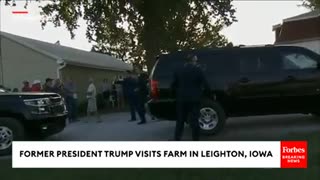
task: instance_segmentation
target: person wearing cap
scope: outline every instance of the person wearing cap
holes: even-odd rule
[[[53,86],[52,88],[53,84],[53,79],[49,78],[48,77],[45,81],[45,84],[43,86],[43,92],[53,92]]]
[[[41,81],[39,80],[34,80],[33,85],[32,83],[31,91],[34,92],[41,92]]]
[[[21,90],[23,92],[31,92],[31,90],[30,83],[28,81],[24,81],[23,84],[23,86]]]

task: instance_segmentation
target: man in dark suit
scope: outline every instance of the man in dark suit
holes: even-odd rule
[[[45,84],[43,86],[43,91],[46,92],[53,92],[53,79],[49,78],[48,77],[45,81]]]
[[[187,59],[187,63],[185,63],[183,67],[179,68],[174,74],[173,82],[171,85],[174,91],[176,96],[177,110],[177,118],[175,132],[174,136],[174,140],[180,141],[183,134],[184,124],[187,120],[190,116],[190,124],[192,128],[192,138],[195,142],[199,140],[199,135],[200,131],[199,124],[198,120],[200,115],[200,106],[203,90],[203,88],[208,91],[210,88],[206,79],[203,72],[198,65],[198,60],[197,56],[189,55]]]
[[[146,122],[145,115],[144,107],[140,105],[143,104],[142,100],[140,99],[139,92],[139,83],[138,79],[134,77],[134,73],[131,71],[127,71],[128,75],[128,77],[124,78],[123,81],[119,82],[115,82],[122,84],[124,95],[126,98],[129,104],[131,113],[131,119],[128,121],[136,121],[136,113],[137,111],[141,121],[137,124],[143,124]]]
[[[145,113],[146,115],[145,103],[147,103],[148,97],[148,86],[147,88],[148,80],[148,75],[145,73],[140,73],[139,77],[138,78],[138,89],[137,93],[138,99],[137,103],[138,109],[140,112],[142,117],[143,117],[139,123],[137,124],[145,124],[146,122]]]

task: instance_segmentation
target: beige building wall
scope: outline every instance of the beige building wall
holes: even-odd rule
[[[292,42],[277,44],[280,45],[298,46],[303,47],[309,49],[319,54],[320,54],[320,38],[312,40],[304,40]]]
[[[30,82],[37,80],[41,80],[42,85],[47,77],[56,78],[57,76],[57,65],[55,60],[47,56],[33,50],[10,40],[1,36],[1,47],[3,66],[3,81],[4,79],[3,86],[13,89],[14,88],[18,88],[20,92],[22,85],[22,81],[26,80]]]
[[[62,79],[64,80],[68,77],[70,77],[75,83],[76,84],[79,98],[80,101],[85,100],[87,88],[88,88],[89,78],[91,77],[94,79],[97,90],[97,93],[101,93],[102,89],[101,87],[103,80],[104,79],[108,79],[109,83],[110,83],[114,80],[116,76],[122,75],[122,76],[126,73],[119,71],[106,70],[91,68],[85,67],[72,65],[68,65],[63,69],[62,70]]]

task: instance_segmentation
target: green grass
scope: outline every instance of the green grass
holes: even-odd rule
[[[11,169],[11,160],[4,160],[0,161],[0,179],[7,180],[67,180],[71,179],[84,180],[96,180],[100,179],[111,180],[123,179],[138,180],[161,180],[165,179],[188,180],[186,179],[195,180],[232,180],[236,179],[243,180],[276,180],[280,179],[291,180],[320,180],[320,133],[314,133],[306,135],[290,135],[290,138],[284,138],[287,140],[307,140],[309,145],[308,154],[308,169]]]

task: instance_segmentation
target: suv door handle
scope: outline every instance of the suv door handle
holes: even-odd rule
[[[288,81],[293,81],[297,79],[293,76],[287,76],[285,80]]]
[[[238,81],[241,83],[248,83],[250,80],[247,78],[242,78]]]

